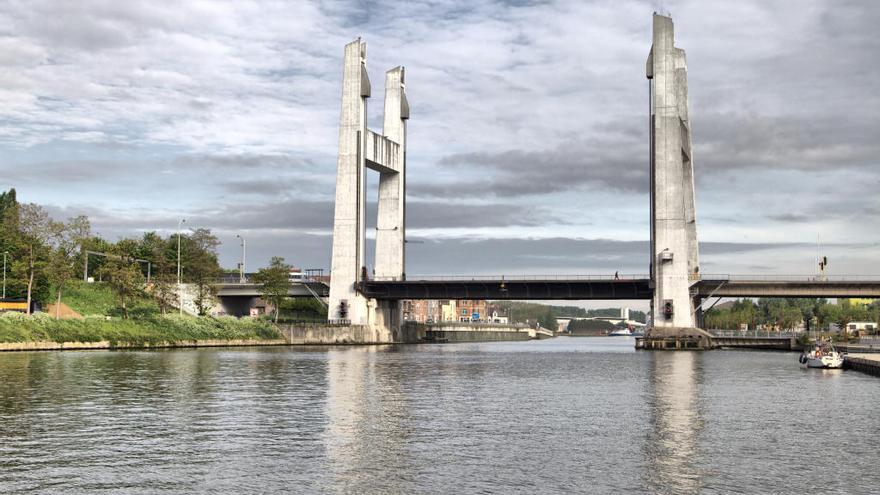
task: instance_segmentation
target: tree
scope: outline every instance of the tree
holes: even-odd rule
[[[290,286],[289,273],[291,266],[285,263],[284,258],[280,257],[272,257],[269,267],[261,268],[253,277],[254,282],[261,285],[259,290],[262,297],[273,304],[275,311],[274,322],[278,322],[279,315],[282,302],[287,297]]]
[[[0,193],[0,249],[0,257],[6,252],[7,268],[7,274],[6,295],[12,297],[23,297],[26,291],[25,274],[27,265],[16,261],[23,260],[23,247],[19,226],[19,211],[20,207],[17,202],[15,189],[11,189],[7,192]]]
[[[47,262],[47,254],[46,243],[51,234],[51,220],[45,210],[38,205],[31,203],[19,206],[20,251],[23,252],[23,258],[19,263],[20,268],[23,263],[27,281],[27,314],[30,315],[34,284],[38,274],[44,270]]]
[[[538,323],[541,327],[555,332],[559,328],[556,320],[551,309],[548,307],[544,313],[538,318]]]
[[[134,241],[123,239],[112,248],[101,269],[102,276],[107,278],[111,287],[118,298],[123,318],[129,318],[127,303],[138,290],[143,282],[143,276],[135,258],[130,254]]]
[[[88,218],[84,216],[70,218],[67,223],[51,221],[49,227],[50,231],[49,244],[50,252],[47,267],[48,280],[54,289],[56,294],[55,315],[56,319],[60,319],[60,309],[62,297],[62,292],[66,283],[76,275],[77,253],[82,251],[83,242],[90,236],[90,224]]]
[[[209,229],[195,229],[189,236],[184,238],[186,242],[183,251],[182,258],[186,268],[186,279],[196,287],[196,295],[195,302],[199,315],[205,316],[213,304],[216,293],[216,288],[215,284],[221,272],[218,261],[216,249],[220,242]]]
[[[854,321],[864,321],[868,315],[868,311],[862,306],[857,304],[853,304],[847,299],[839,299],[837,305],[839,308],[837,314],[837,318],[835,322],[838,324],[841,330],[841,336],[844,341],[848,341],[849,335],[848,331],[849,324]]]
[[[839,313],[839,307],[840,306],[826,303],[819,307],[816,313],[817,323],[820,330],[825,328],[827,324],[837,321]]]
[[[283,310],[292,314],[298,319],[312,319],[322,321],[326,321],[328,314],[328,308],[321,302],[317,299],[311,298],[291,298],[283,300],[282,305]]]
[[[147,237],[150,235],[145,233],[144,240],[149,239],[149,244],[150,250],[146,256],[149,259],[153,260],[153,273],[150,282],[149,290],[159,307],[162,314],[165,315],[169,306],[180,304],[179,299],[179,295],[176,285],[176,266],[168,260],[164,254],[166,250],[166,242],[160,238]]]

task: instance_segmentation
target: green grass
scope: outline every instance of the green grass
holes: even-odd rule
[[[62,294],[62,302],[82,315],[105,315],[118,316],[122,313],[118,308],[118,300],[109,285],[101,282],[87,283],[80,280],[68,282]],[[129,303],[129,314],[134,317],[143,317],[154,316],[159,313],[159,307],[152,298],[141,295],[135,297],[133,302]],[[53,296],[49,302],[54,302]]]
[[[237,319],[232,317],[210,318],[200,318],[178,315],[125,320],[116,318],[108,319],[94,316],[83,320],[55,320],[46,315],[25,316],[17,313],[5,313],[0,318],[0,342],[50,341],[55,342],[89,342],[108,341],[115,345],[121,344],[136,345],[193,340],[276,339],[281,337],[277,329],[268,321],[257,319]]]

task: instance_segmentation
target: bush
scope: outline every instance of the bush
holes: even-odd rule
[[[278,330],[268,322],[256,319],[237,319],[232,317],[212,318],[200,318],[176,315],[163,317],[159,316],[137,320],[99,317],[92,317],[81,320],[55,320],[48,316],[39,314],[28,317],[20,314],[7,313],[0,317],[0,342],[50,341],[55,342],[91,342],[108,341],[113,345],[123,344],[137,345],[196,340],[273,339],[281,338]]]

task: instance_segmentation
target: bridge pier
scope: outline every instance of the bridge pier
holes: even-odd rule
[[[359,39],[345,45],[339,140],[328,318],[330,322],[347,322],[353,325],[364,326],[375,332],[376,342],[391,342],[400,331],[402,315],[400,305],[395,301],[379,301],[365,297],[359,290],[360,283],[370,278],[365,258],[367,168],[380,173],[379,188],[375,270],[377,276],[392,280],[400,280],[404,277],[405,227],[405,139],[409,108],[405,92],[403,67],[396,67],[386,72],[383,133],[372,132],[367,126],[367,100],[371,95],[371,87],[366,67],[366,43]]]
[[[699,280],[699,259],[696,229],[692,144],[688,111],[687,65],[684,50],[675,47],[673,23],[670,17],[654,14],[653,19],[653,44],[645,67],[650,89],[650,125],[651,277],[654,291],[652,301],[652,322],[644,340],[648,348],[678,349],[711,347],[710,334],[698,329],[697,313],[690,287]]]

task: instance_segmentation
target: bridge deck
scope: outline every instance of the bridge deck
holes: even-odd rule
[[[502,300],[506,299],[523,300],[541,300],[630,299],[650,299],[652,294],[648,279],[622,279],[616,280],[612,278],[592,279],[554,279],[514,280],[498,278],[474,278],[470,279],[386,281],[369,281],[361,282],[360,289],[367,297],[378,299],[482,299]]]
[[[248,283],[221,283],[216,285],[218,296],[223,298],[232,297],[259,297],[260,284]],[[297,282],[291,284],[288,292],[288,296],[293,297],[313,297],[316,295],[319,297],[327,297],[329,294],[329,288],[324,282]]]
[[[617,279],[612,276],[544,276],[512,278],[506,277],[477,276],[469,277],[428,278],[402,281],[384,280],[372,280],[359,283],[359,290],[368,297],[378,299],[448,299],[583,300],[643,300],[652,298],[653,290],[650,279],[646,276],[628,276]],[[821,280],[809,277],[739,277],[711,278],[707,276],[694,284],[693,291],[697,297],[821,297],[828,298],[851,297],[880,298],[880,278],[845,277]]]
[[[711,296],[724,297],[777,297],[830,298],[875,298],[880,297],[880,277],[875,280],[855,278],[851,279],[811,280],[807,278],[793,279],[784,279],[771,277],[756,279],[730,279],[724,280],[702,279],[697,286],[699,295],[703,297]]]

